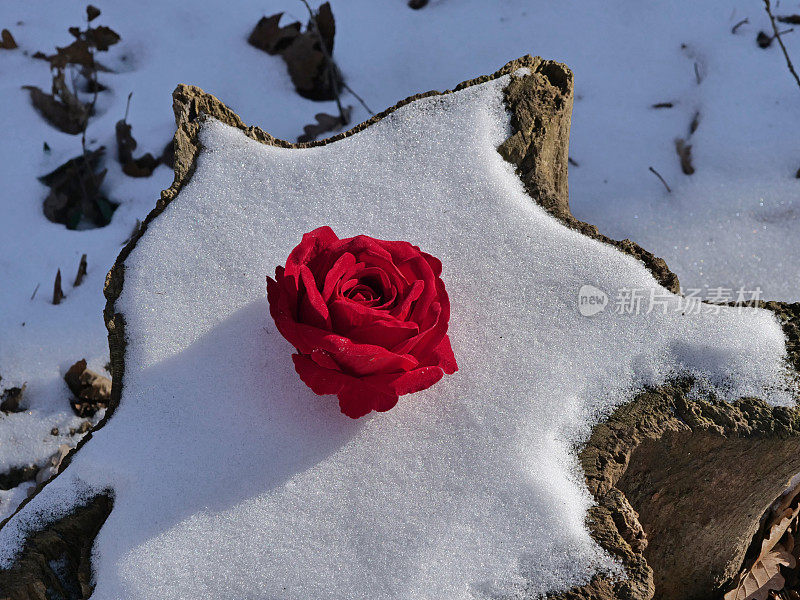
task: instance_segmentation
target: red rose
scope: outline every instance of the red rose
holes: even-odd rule
[[[416,392],[432,386],[446,373],[454,373],[457,367],[447,334],[451,306],[441,276],[441,262],[405,241],[382,241],[363,235],[340,240],[330,227],[324,226],[304,235],[301,242],[289,255],[285,268],[277,266],[275,279],[267,278],[267,293],[271,314],[279,331],[298,351],[293,356],[295,368],[302,381],[317,394],[337,394],[342,413],[357,419],[373,410],[386,411],[395,406],[400,395]]]

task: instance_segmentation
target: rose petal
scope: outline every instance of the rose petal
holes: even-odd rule
[[[331,330],[347,337],[353,329],[362,327],[374,321],[391,318],[391,314],[389,312],[376,309],[346,298],[338,298],[329,303],[329,311],[331,319]]]
[[[429,364],[441,367],[446,374],[452,374],[458,370],[458,366],[450,342],[449,336],[445,335],[430,355],[424,359],[423,364]]]
[[[414,305],[421,295],[425,286],[424,282],[418,280],[413,282],[413,283],[401,300],[390,312],[395,319],[404,321],[408,319],[408,316]]]
[[[322,226],[308,233],[304,234],[299,245],[292,250],[287,260],[286,267],[286,275],[291,277],[298,278],[301,265],[305,265],[315,258],[326,249],[339,240],[337,236],[329,226]]]
[[[333,359],[329,353],[323,350],[315,349],[310,353],[310,358],[321,367],[337,371],[341,371],[337,363]]]
[[[377,375],[363,378],[362,381],[371,387],[381,389],[387,389],[398,395],[403,395],[417,392],[429,388],[440,380],[444,374],[441,368],[434,366],[424,366],[401,374],[381,375]]]
[[[305,265],[300,265],[300,279],[304,293],[300,294],[298,317],[300,321],[306,324],[324,329],[331,329],[331,322],[328,308],[323,300],[322,296],[316,286],[316,282],[309,268]]]
[[[418,325],[412,322],[388,319],[371,322],[359,327],[353,329],[348,333],[348,337],[357,342],[377,345],[386,348],[393,348],[405,341],[418,334],[419,330]]]
[[[336,394],[342,389],[348,377],[339,371],[325,368],[321,366],[306,356],[299,354],[293,354],[292,357],[295,369],[301,380],[317,395]]]
[[[408,319],[420,323],[427,313],[431,303],[436,297],[437,291],[436,278],[431,267],[425,259],[418,255],[418,256],[404,262],[398,266],[400,270],[406,277],[409,281],[420,280],[425,283],[422,293],[414,306]]]
[[[325,302],[329,302],[337,286],[348,271],[352,270],[356,263],[354,255],[348,252],[346,252],[338,257],[330,269],[325,276],[322,297]]]
[[[368,344],[359,344],[348,340],[349,343],[345,344],[336,352],[330,352],[334,359],[344,372],[361,377],[368,375],[404,372],[416,368],[420,361],[408,354],[403,355],[397,354],[379,346]]]
[[[424,259],[427,261],[433,272],[434,276],[438,278],[442,272],[442,265],[441,261],[437,258],[429,254],[424,252],[420,252]]]
[[[398,396],[385,388],[378,388],[368,385],[362,380],[351,378],[341,389],[338,393],[340,410],[348,417],[356,419],[367,414],[373,410],[386,411],[397,405]]]

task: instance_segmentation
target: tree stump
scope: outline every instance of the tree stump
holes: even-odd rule
[[[599,573],[587,584],[550,597],[564,599],[626,600],[718,598],[739,570],[763,512],[781,493],[791,476],[800,471],[800,414],[796,408],[776,408],[752,397],[732,403],[688,399],[689,382],[678,381],[641,393],[595,427],[580,456],[588,488],[596,500],[586,522],[595,541],[623,564],[627,578],[617,579]],[[512,79],[504,93],[515,133],[497,149],[514,166],[532,198],[567,226],[609,244],[643,262],[661,284],[677,292],[678,280],[663,261],[629,240],[615,241],[599,233],[596,228],[573,217],[569,210],[567,178],[569,126],[573,100],[572,72],[560,63],[527,56],[507,64],[498,73],[459,84],[453,92],[527,68],[529,75]],[[353,129],[325,141],[294,144],[278,140],[258,128],[246,126],[237,115],[216,98],[193,86],[179,85],[173,95],[177,129],[175,137],[175,180],[122,252],[107,278],[105,319],[108,328],[113,380],[112,398],[101,427],[115,414],[125,380],[125,321],[114,305],[121,295],[125,274],[125,261],[152,221],[165,209],[192,177],[200,147],[198,136],[202,114],[211,116],[260,142],[283,147],[312,147],[327,144],[360,131],[406,104],[440,92],[431,92],[411,97]],[[16,600],[50,598],[54,593],[73,598],[88,598],[91,594],[90,552],[95,537],[113,508],[111,491],[78,504],[70,513],[29,535],[12,568],[0,570],[0,597]],[[782,319],[794,368],[800,367],[800,305],[764,304]],[[69,467],[70,455],[61,464],[61,472]],[[76,450],[91,442],[89,434]]]

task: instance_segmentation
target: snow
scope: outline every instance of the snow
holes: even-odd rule
[[[511,133],[502,97],[508,76],[455,94],[416,101],[356,135],[322,148],[291,150],[265,146],[220,123],[208,121],[200,132],[203,150],[190,183],[151,225],[126,262],[125,286],[116,307],[125,317],[127,338],[125,385],[116,415],[76,456],[70,466],[0,531],[1,559],[7,565],[27,528],[60,513],[92,490],[113,489],[115,504],[95,543],[96,598],[496,598],[566,589],[616,565],[591,541],[583,521],[591,501],[573,453],[594,422],[639,387],[691,372],[724,399],[755,394],[777,405],[793,402],[784,382],[785,339],[775,318],[765,310],[724,308],[717,314],[680,310],[678,297],[667,293],[636,260],[564,227],[528,198],[514,170],[494,149]],[[329,223],[341,238],[363,233],[385,239],[407,239],[440,258],[453,309],[449,334],[461,369],[425,392],[403,397],[394,411],[353,421],[342,415],[333,397],[316,397],[293,373],[289,347],[268,317],[264,279],[310,229]],[[578,312],[578,289],[587,284],[607,291],[630,288],[657,291],[668,309],[621,315],[607,309],[588,319]]]

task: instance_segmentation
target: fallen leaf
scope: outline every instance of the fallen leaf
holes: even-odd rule
[[[256,25],[248,38],[249,44],[272,55],[278,54],[284,50],[300,34],[301,24],[297,21],[283,27],[278,26],[284,13],[278,13],[268,17],[262,17]]]
[[[81,359],[70,367],[63,377],[74,396],[71,403],[74,412],[81,417],[91,417],[101,408],[106,408],[110,399],[111,387],[111,380],[87,368],[87,363],[85,359]]]
[[[16,49],[18,46],[15,40],[12,35],[8,29],[3,29],[0,33],[0,49]]]
[[[117,204],[109,200],[102,191],[102,185],[107,170],[98,170],[105,148],[101,147],[96,150],[90,151],[69,160],[50,173],[39,177],[39,181],[51,189],[43,204],[43,210],[46,217],[53,222],[65,224],[68,229],[76,229],[83,219],[98,227],[106,226],[110,221]]]
[[[725,594],[724,600],[767,600],[768,595],[771,590],[781,590],[786,582],[780,571],[781,566],[792,568],[796,565],[795,558],[780,545],[776,545],[773,549],[762,556],[754,563],[753,567],[742,576],[736,588]]]
[[[305,98],[322,101],[336,99],[342,84],[342,76],[332,59],[335,33],[335,20],[329,3],[325,2],[314,12],[307,23],[305,31],[301,31],[300,23],[294,22],[284,27],[280,26],[282,12],[261,19],[247,39],[250,44],[271,54],[280,54],[286,64],[291,78],[297,92]]]
[[[61,131],[74,135],[82,132],[88,119],[90,110],[89,106],[80,101],[66,86],[63,72],[60,71],[54,75],[52,93],[48,94],[34,86],[22,86],[29,91],[32,104],[42,117],[52,125]]]
[[[791,15],[777,16],[777,20],[783,23],[798,25],[800,25],[800,14],[793,14]]]
[[[147,153],[138,158],[133,158],[133,150],[137,147],[137,143],[135,139],[132,135],[132,126],[123,119],[117,122],[115,127],[117,144],[118,158],[123,167],[123,172],[129,176],[134,177],[146,177],[150,176],[156,167],[160,164],[160,160]]]
[[[22,405],[22,401],[26,385],[25,383],[20,387],[13,387],[4,390],[0,396],[0,411],[7,413],[23,412],[25,409]]]
[[[695,171],[692,162],[691,152],[692,146],[682,139],[678,137],[675,141],[676,150],[678,154],[683,173],[687,175],[692,175]]]

